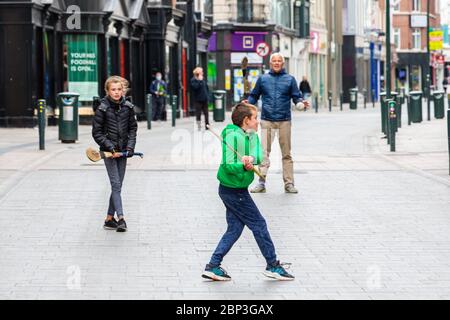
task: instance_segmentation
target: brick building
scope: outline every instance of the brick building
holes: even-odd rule
[[[427,58],[427,36],[426,32],[427,20],[427,0],[401,0],[396,2],[392,1],[392,25],[391,33],[392,41],[396,46],[398,58],[398,64],[396,70],[396,80],[395,87],[404,87],[408,90],[420,90],[426,92]],[[442,84],[444,73],[444,65],[439,64],[441,53],[437,51],[434,51],[431,58],[432,71],[431,86],[438,88],[442,88]],[[439,0],[430,0],[430,28],[440,28]]]

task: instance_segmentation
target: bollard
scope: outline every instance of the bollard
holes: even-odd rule
[[[340,111],[343,111],[343,93],[341,90],[340,95]]]
[[[147,94],[146,99],[146,111],[147,125],[147,129],[149,130],[151,129],[152,111],[152,96],[151,94]]]
[[[177,105],[178,101],[177,100],[177,96],[175,95],[173,95],[171,101],[172,99],[172,127],[175,127],[176,123],[176,119]]]
[[[364,101],[364,109],[366,109],[367,99],[367,90],[365,89],[363,89]]]
[[[45,137],[46,117],[46,100],[40,99],[42,100],[38,100],[38,116],[39,136],[39,150],[45,150]]]
[[[330,91],[329,90],[328,95],[329,111],[330,113],[332,110],[332,92]]]
[[[448,134],[448,143],[449,159],[449,176],[450,174],[450,107],[447,111],[447,118]]]
[[[372,103],[374,109],[375,107],[375,91],[376,90],[372,89]]]
[[[315,113],[318,113],[318,106],[319,104],[318,99],[318,95],[316,94],[314,98],[315,104]]]
[[[388,128],[389,133],[389,137],[390,151],[395,153],[396,149],[396,133],[398,129],[397,129],[396,108],[396,102],[392,100],[388,100],[389,116],[389,130]]]
[[[411,113],[410,102],[410,98],[408,95],[406,98],[407,110],[408,126],[410,126],[412,122],[411,121]]]

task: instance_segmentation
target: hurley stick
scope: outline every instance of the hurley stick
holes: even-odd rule
[[[86,156],[93,162],[97,162],[101,160],[101,159],[110,158],[113,156],[113,153],[109,152],[99,151],[90,147],[86,149]],[[141,153],[136,152],[135,151],[134,156],[139,156],[142,158],[143,158],[143,154]],[[125,152],[121,152],[121,157],[126,157],[127,155],[127,153]]]
[[[237,155],[240,160],[242,161],[242,155],[237,152],[234,148],[230,146],[227,142],[223,140],[221,136],[216,133],[211,127],[210,125],[207,125],[208,130],[214,135],[222,142],[227,146],[227,148]],[[265,181],[266,180],[265,178],[259,170],[254,166],[253,167],[252,171],[256,174],[263,180]]]

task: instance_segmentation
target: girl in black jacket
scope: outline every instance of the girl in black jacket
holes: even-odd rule
[[[104,224],[104,228],[110,230],[115,230],[119,232],[125,232],[127,227],[124,217],[121,196],[121,190],[126,169],[127,157],[122,157],[122,152],[127,152],[128,157],[132,156],[135,148],[137,132],[137,123],[133,105],[125,99],[125,89],[123,79],[117,76],[113,76],[108,78],[105,84],[106,97],[102,99],[100,105],[97,109],[94,116],[92,134],[94,139],[102,151],[113,152],[113,157],[104,159],[112,190],[109,202],[109,206],[106,219]],[[113,218],[117,213],[118,221]]]

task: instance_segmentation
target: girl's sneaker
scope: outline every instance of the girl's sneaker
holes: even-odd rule
[[[118,225],[116,220],[114,218],[112,219],[107,221],[105,220],[104,226],[103,226],[105,230],[116,230]]]
[[[122,219],[120,219],[117,225],[117,230],[115,231],[120,232],[126,232],[127,230],[127,226],[125,221],[122,217]]]
[[[288,281],[293,280],[296,278],[294,276],[290,274],[285,270],[284,266],[290,266],[290,264],[288,263],[281,263],[278,261],[273,265],[268,265],[265,270],[263,274],[267,277],[278,280],[283,281]]]
[[[207,264],[205,270],[202,275],[203,278],[208,279],[215,281],[229,281],[232,279],[231,278],[224,269],[219,266],[215,267],[211,266],[212,265]]]

